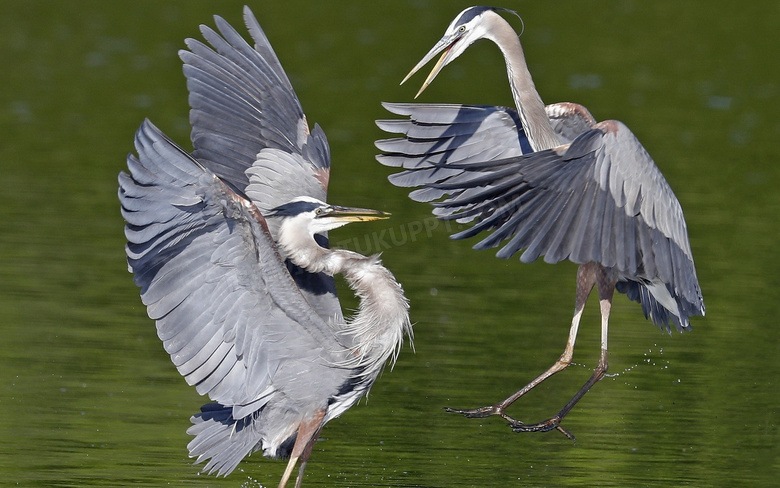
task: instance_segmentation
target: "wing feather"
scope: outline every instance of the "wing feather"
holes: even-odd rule
[[[262,213],[301,196],[310,196],[326,202],[330,159],[328,142],[321,128],[316,125],[310,130],[299,101],[285,72],[264,32],[250,10],[245,7],[244,16],[253,46],[221,17],[215,16],[216,30],[202,25],[201,31],[206,43],[192,39],[185,41],[188,49],[179,51],[189,92],[191,137],[194,149],[192,156],[240,194],[251,200]],[[324,319],[342,318],[333,278],[324,274],[310,274],[288,263],[295,280],[305,297]],[[276,174],[273,187],[263,178]],[[275,239],[277,229],[272,221],[269,230]],[[327,246],[327,238],[323,235],[323,245]]]
[[[120,199],[128,227],[128,261],[151,317],[156,319],[158,332],[175,365],[188,382],[215,401],[228,405],[249,404],[268,394],[279,364],[300,361],[302,370],[325,366],[344,359],[339,351],[345,350],[335,339],[329,327],[312,308],[298,289],[277,251],[261,215],[252,204],[232,191],[218,178],[179,148],[147,120],[140,128],[136,138],[137,157],[128,157],[129,174],[120,175]]]
[[[288,176],[306,185],[307,193],[289,194],[284,203],[296,197],[306,195],[325,200],[327,182],[319,176],[318,171],[327,170],[330,165],[327,141],[320,129],[310,131],[298,99],[276,55],[262,29],[247,7],[244,15],[254,46],[250,46],[236,30],[220,17],[215,16],[217,31],[205,26],[201,27],[202,34],[210,46],[193,39],[187,39],[188,50],[179,51],[190,93],[193,156],[243,193],[250,182],[247,170],[258,164],[257,155],[265,148],[277,149],[288,153],[302,155],[308,164]],[[252,198],[259,207],[263,206],[263,195],[259,193]]]
[[[643,302],[643,311],[661,326],[673,321],[678,328],[688,328],[688,315],[705,313],[681,207],[665,179],[640,143],[627,127],[618,121],[595,122],[585,108],[574,104],[558,104],[547,107],[548,116],[561,141],[569,144],[532,154],[516,141],[525,137],[517,121],[505,134],[497,121],[517,120],[512,110],[498,107],[474,107],[450,105],[384,104],[393,113],[408,117],[399,121],[378,121],[380,128],[405,135],[397,139],[377,141],[377,147],[388,152],[377,157],[380,163],[405,170],[390,176],[391,183],[404,187],[420,186],[409,195],[415,200],[433,202],[436,217],[475,224],[451,237],[461,239],[492,231],[474,246],[478,250],[502,245],[496,256],[506,258],[525,248],[520,260],[530,263],[542,255],[550,264],[566,259],[579,263],[595,261],[618,270],[621,276],[638,281],[638,288],[620,286],[632,298]],[[677,310],[661,311],[664,285],[669,289],[683,315],[677,317]],[[485,141],[506,146],[517,153],[507,157],[491,157],[496,148],[487,149]],[[484,131],[496,131],[501,140],[483,138]],[[509,118],[490,119],[491,114],[501,114]]]

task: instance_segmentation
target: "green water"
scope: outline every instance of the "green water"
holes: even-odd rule
[[[536,84],[545,102],[574,101],[585,104],[597,118],[618,118],[629,125],[655,158],[683,205],[708,315],[694,320],[692,333],[665,335],[644,320],[639,307],[620,296],[614,306],[610,344],[611,376],[595,386],[563,424],[577,436],[576,445],[558,433],[514,435],[499,419],[469,420],[443,413],[441,406],[473,407],[499,400],[544,369],[561,353],[573,306],[575,266],[503,261],[448,239],[446,229],[429,219],[429,210],[386,182],[387,169],[374,162],[373,140],[384,136],[372,123],[385,115],[379,101],[410,101],[422,81],[421,74],[400,88],[397,83],[432,45],[465,1],[309,2],[286,0],[251,3],[299,94],[309,120],[323,125],[334,157],[329,200],[341,204],[380,208],[394,213],[393,220],[334,231],[333,240],[363,251],[382,250],[384,261],[404,284],[416,326],[416,353],[405,347],[394,370],[384,372],[368,399],[328,425],[308,467],[305,486],[472,487],[774,486],[780,473],[778,446],[778,261],[774,247],[780,230],[780,74],[777,35],[780,5],[773,1],[616,1],[504,2],[522,13],[526,28],[522,38]],[[0,3],[0,480],[1,486],[275,486],[285,464],[253,456],[226,480],[197,474],[186,454],[188,417],[204,402],[175,372],[146,315],[125,264],[116,180],[139,123],[147,116],[175,140],[188,146],[186,90],[176,50],[217,12],[239,26],[241,1],[5,1]],[[511,104],[502,58],[487,41],[470,49],[426,91],[421,101]],[[557,411],[595,366],[598,353],[598,308],[589,304],[573,366],[512,407],[514,416],[537,422]]]

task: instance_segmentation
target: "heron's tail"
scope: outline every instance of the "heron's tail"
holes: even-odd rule
[[[239,420],[234,419],[232,415],[232,408],[216,403],[209,403],[201,407],[201,412],[191,417],[193,426],[188,429],[187,433],[196,436],[188,445],[190,457],[197,457],[196,463],[209,459],[202,471],[212,474],[216,472],[217,476],[226,476],[233,471],[244,457],[261,448],[262,435],[258,432],[254,414]]]
[[[640,303],[645,317],[651,320],[661,329],[671,333],[671,323],[680,332],[691,330],[689,316],[696,315],[703,315],[703,306],[692,303],[674,292],[669,285],[654,283],[644,283],[628,280],[622,280],[617,283],[616,288],[619,292],[624,293],[632,300]]]

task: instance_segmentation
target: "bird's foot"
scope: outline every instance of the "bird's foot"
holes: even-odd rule
[[[505,407],[501,404],[495,404],[497,405],[488,406],[472,409],[456,409],[448,407],[445,407],[445,412],[461,414],[467,418],[485,418],[494,415],[500,416],[512,425],[526,425],[521,422],[513,418],[505,413]]]
[[[455,413],[460,414],[468,418],[485,418],[494,415],[499,415],[504,416],[503,409],[496,405],[492,405],[473,409],[457,409],[449,407],[445,407],[444,410],[449,413]]]
[[[553,417],[544,421],[533,424],[527,424],[507,416],[503,416],[509,423],[510,428],[515,432],[547,432],[554,429],[559,431],[571,440],[576,442],[574,435],[564,428],[560,426],[561,418],[558,416]]]
[[[508,422],[510,428],[515,432],[547,432],[553,430],[557,430],[571,440],[576,442],[575,436],[566,429],[560,426],[561,418],[557,415],[549,419],[533,424],[527,424],[512,417],[504,412],[504,408],[500,405],[494,405],[471,409],[457,409],[449,407],[445,407],[445,412],[461,414],[467,418],[485,418],[494,415],[498,415]]]

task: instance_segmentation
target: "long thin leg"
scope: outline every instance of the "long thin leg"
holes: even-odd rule
[[[473,409],[463,409],[445,408],[446,412],[458,413],[470,418],[482,418],[497,414],[512,424],[523,424],[507,415],[505,411],[509,406],[551,376],[567,368],[571,363],[580,321],[588,297],[596,281],[598,264],[594,263],[587,263],[579,266],[577,274],[577,287],[575,305],[575,311],[565,349],[560,357],[553,365],[522,388],[504,400],[494,405]]]
[[[314,417],[301,422],[298,428],[296,440],[291,453],[290,459],[279,484],[279,488],[285,488],[299,457],[302,461],[295,487],[299,487],[305,465],[311,452],[311,448],[316,440],[322,426],[322,421],[325,414],[324,410],[317,411]]]
[[[313,447],[320,433],[322,428],[321,422],[320,425],[303,451],[300,457],[300,462],[298,474],[296,479],[295,488],[301,488],[302,483],[304,476],[304,472],[309,458],[312,453]],[[322,418],[320,417],[320,423]]]
[[[299,466],[299,471],[296,479],[295,488],[301,488],[304,475],[305,468],[308,460],[302,460]]]
[[[616,279],[611,271],[599,266],[596,281],[600,300],[601,322],[601,352],[599,362],[592,375],[586,382],[558,413],[550,419],[534,424],[525,424],[519,421],[509,422],[514,432],[542,432],[557,429],[573,440],[574,438],[570,433],[561,427],[560,423],[563,419],[589,390],[594,385],[603,378],[608,369],[608,323]]]

